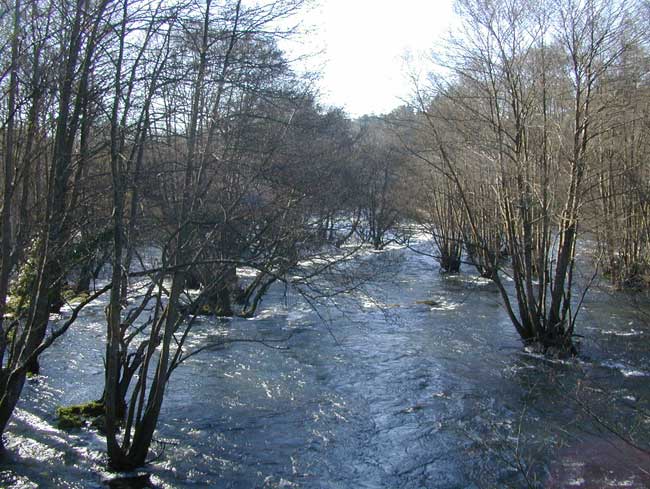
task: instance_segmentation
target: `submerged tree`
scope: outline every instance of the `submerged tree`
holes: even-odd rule
[[[0,269],[0,427],[3,431],[19,398],[27,373],[41,352],[70,327],[84,306],[110,289],[107,312],[106,383],[101,400],[105,408],[109,461],[113,468],[131,468],[145,463],[171,372],[190,354],[184,347],[195,315],[201,312],[253,315],[270,285],[279,280],[307,281],[327,266],[306,271],[303,278],[293,271],[300,261],[320,253],[323,227],[330,226],[340,210],[349,210],[353,186],[344,180],[345,168],[353,140],[348,119],[339,111],[322,112],[304,81],[295,75],[276,41],[294,32],[287,20],[304,5],[302,0],[283,0],[251,5],[238,1],[222,3],[142,2],[138,0],[12,3],[11,15],[0,16],[3,31],[10,32],[9,50],[0,49],[0,82],[7,99],[1,110],[3,193]],[[50,313],[71,290],[85,294],[59,326],[50,322]],[[90,284],[106,261],[110,264],[110,280],[97,291]],[[257,274],[249,283],[239,284],[235,267],[251,266]],[[161,263],[152,266],[142,257],[144,246],[161,252]]]
[[[142,3],[122,0],[114,21],[116,37],[111,58],[113,73],[106,113],[110,115],[110,145],[105,154],[111,173],[113,245],[104,397],[109,465],[115,469],[130,469],[146,463],[170,375],[192,353],[186,345],[198,313],[251,316],[273,282],[293,280],[298,262],[313,255],[319,247],[319,205],[328,182],[333,180],[349,140],[347,131],[332,131],[326,122],[332,114],[322,114],[277,47],[276,37],[288,33],[275,31],[274,24],[298,11],[303,2],[290,0],[249,7],[240,0],[223,5],[209,1],[191,7],[181,6],[169,13],[162,2],[149,23],[142,27]],[[131,259],[138,254],[132,237],[136,228],[153,229],[148,244],[161,251],[160,265],[131,271]],[[135,226],[128,202],[136,196],[126,185],[138,175],[147,174],[149,182],[136,195],[147,206]],[[255,276],[246,285],[238,282],[237,265],[255,269]],[[128,43],[134,24],[144,31],[146,43]],[[132,282],[135,277],[147,282]]]
[[[398,228],[406,213],[408,197],[405,187],[404,168],[405,156],[398,143],[398,139],[386,119],[375,117],[363,117],[360,121],[360,135],[355,159],[356,181],[359,185],[356,198],[361,217],[360,232],[364,240],[370,243],[375,249],[380,250],[398,238]]]
[[[484,272],[498,286],[508,315],[525,344],[538,344],[543,351],[574,353],[573,337],[579,301],[574,300],[574,271],[578,227],[588,192],[593,160],[590,150],[594,134],[607,129],[603,125],[595,128],[594,117],[607,102],[597,97],[599,84],[623,48],[620,41],[625,26],[626,10],[623,4],[607,2],[548,2],[535,6],[526,1],[492,2],[467,0],[456,3],[464,25],[463,36],[452,42],[446,56],[440,60],[453,76],[432,78],[434,83],[428,97],[420,90],[419,105],[423,130],[429,135],[430,145],[412,148],[413,153],[451,181],[467,221],[465,239]],[[507,272],[514,281],[514,298],[502,278],[505,272],[500,263],[501,241],[505,245],[510,262]],[[478,195],[485,195],[485,184],[493,190],[498,212],[487,211]]]
[[[19,1],[13,4],[12,45],[9,67],[8,110],[5,114],[6,129],[3,150],[3,162],[5,171],[3,203],[2,264],[0,291],[0,434],[4,431],[21,393],[28,371],[38,372],[37,356],[67,329],[82,307],[97,294],[82,302],[74,311],[71,319],[48,335],[49,312],[62,304],[62,292],[68,269],[68,246],[78,227],[75,210],[77,183],[73,174],[85,161],[76,152],[80,127],[89,103],[92,72],[97,66],[98,52],[105,35],[102,20],[108,8],[109,1],[65,3],[23,3]],[[24,297],[16,298],[21,307],[14,313],[12,322],[6,322],[8,281],[20,260],[23,270]],[[53,120],[49,134],[44,135],[38,128],[46,114]],[[30,196],[30,186],[35,184],[42,196]],[[19,72],[30,73],[24,79],[26,86],[21,86]],[[25,129],[18,144],[18,126]],[[53,97],[45,100],[46,87]]]
[[[464,213],[450,182],[434,174],[430,177],[434,181],[426,182],[426,188],[423,200],[424,205],[422,211],[423,215],[419,216],[419,221],[423,223],[438,250],[437,259],[440,265],[440,270],[444,273],[458,273],[461,267],[464,244],[463,236],[464,226]]]
[[[648,71],[649,54],[642,40],[631,26],[621,42],[627,44],[627,49],[612,64],[598,91],[598,97],[608,100],[608,104],[598,115],[595,122],[608,121],[609,130],[597,132],[594,136],[594,155],[596,174],[592,195],[593,203],[587,209],[590,213],[587,225],[591,227],[598,240],[598,250],[602,257],[603,270],[617,288],[647,288],[650,283],[650,238],[648,196],[648,167],[646,163],[648,154],[648,85],[645,79]]]

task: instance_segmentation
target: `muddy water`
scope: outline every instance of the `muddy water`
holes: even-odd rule
[[[368,253],[363,259],[369,268],[383,271],[356,293],[319,306],[317,314],[299,295],[280,287],[271,291],[256,319],[204,320],[196,326],[193,345],[213,344],[223,337],[286,341],[279,343],[238,342],[205,350],[178,369],[172,377],[154,449],[158,457],[146,470],[159,487],[280,488],[321,488],[612,487],[650,487],[650,459],[645,451],[650,445],[650,329],[645,315],[632,298],[598,286],[588,297],[579,322],[581,357],[575,361],[553,362],[523,352],[492,285],[476,279],[469,270],[458,277],[441,276],[433,260],[399,248],[382,253]],[[103,380],[102,362],[104,330],[103,303],[89,307],[82,321],[43,357],[42,377],[30,381],[6,439],[11,458],[0,467],[0,487],[103,487],[104,441],[94,430],[65,433],[55,428],[55,406],[86,401],[100,396]]]

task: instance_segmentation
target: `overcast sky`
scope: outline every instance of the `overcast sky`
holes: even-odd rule
[[[372,113],[385,113],[401,104],[400,98],[408,98],[410,87],[402,58],[405,52],[410,52],[414,55],[429,51],[435,42],[447,34],[452,10],[452,0],[321,0],[321,4],[307,15],[305,23],[313,25],[314,31],[307,41],[311,50],[325,50],[320,58],[323,76],[320,84],[323,103],[342,106],[353,116]]]

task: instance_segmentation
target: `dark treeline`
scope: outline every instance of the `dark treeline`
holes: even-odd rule
[[[2,2],[0,48],[2,195],[0,267],[0,434],[4,432],[29,373],[38,373],[38,356],[69,328],[85,306],[102,294],[108,295],[103,405],[109,465],[118,470],[145,464],[170,374],[191,352],[185,347],[196,314],[252,316],[273,283],[295,281],[316,289],[309,280],[332,266],[323,256],[351,240],[382,249],[415,223],[433,238],[442,271],[457,272],[468,262],[498,286],[507,312],[523,341],[549,353],[575,353],[573,338],[580,298],[574,283],[576,252],[580,236],[593,237],[603,270],[617,287],[646,287],[650,281],[650,233],[646,155],[648,127],[646,5],[640,2],[551,0],[547,2],[463,0],[456,4],[464,28],[435,59],[438,68],[418,89],[413,103],[383,118],[367,117],[351,122],[342,110],[320,108],[310,80],[296,74],[278,42],[297,33],[291,20],[304,6],[303,0],[278,0],[262,5],[234,0],[155,3],[137,0],[15,0]],[[48,319],[68,302],[71,312],[51,329]],[[296,275],[300,263],[316,256],[325,264]],[[249,282],[238,279],[237,266],[255,271]]]

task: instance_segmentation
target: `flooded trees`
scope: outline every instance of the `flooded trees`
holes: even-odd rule
[[[168,380],[175,369],[193,353],[185,346],[198,314],[253,315],[265,293],[274,282],[287,279],[288,273],[318,245],[318,204],[333,174],[339,132],[331,132],[312,96],[291,71],[275,40],[289,33],[274,26],[300,9],[301,1],[279,1],[253,7],[238,1],[223,5],[208,1],[202,4],[160,8],[146,25],[142,26],[144,4],[123,0],[114,17],[116,37],[111,58],[114,73],[109,87],[110,145],[105,156],[111,174],[113,245],[106,359],[106,383],[104,395],[109,466],[120,471],[145,464],[156,428]],[[145,209],[138,218],[145,229],[152,229],[147,246],[160,251],[159,265],[140,263],[144,270],[132,271],[129,250],[133,253],[134,242],[125,240],[134,233],[129,199],[137,198],[126,187],[138,175],[148,182],[139,188],[137,197]],[[238,283],[237,266],[253,268],[256,274],[248,284]],[[128,43],[135,26],[145,34],[146,43]]]
[[[99,27],[108,3],[79,1],[72,4],[59,5],[15,2],[13,10],[13,37],[9,74],[9,112],[4,113],[5,134],[3,150],[5,173],[3,204],[3,230],[2,291],[3,299],[0,348],[0,433],[3,432],[17,402],[29,370],[37,372],[37,357],[70,323],[47,335],[49,316],[53,305],[59,303],[67,269],[66,257],[67,247],[76,227],[74,218],[75,168],[84,163],[77,156],[76,149],[81,121],[88,103],[91,73],[96,65],[98,46],[104,33]],[[23,264],[30,260],[33,269],[27,283],[24,314],[18,314],[12,322],[6,322],[6,278],[15,270],[19,256]],[[31,209],[41,221],[33,220],[31,230],[27,234],[31,198],[34,205]],[[31,256],[26,257],[24,251],[9,255],[8,249],[30,246]],[[53,121],[49,133],[38,126],[47,115]],[[28,188],[36,182],[42,195],[30,197]],[[22,242],[12,243],[11,227],[18,229],[14,236]],[[43,95],[46,86],[52,97],[45,103]],[[20,72],[31,73],[23,78],[24,86],[16,76]],[[17,203],[18,214],[12,215],[12,199]],[[18,180],[23,191],[18,200]],[[53,72],[45,73],[45,61]],[[21,138],[19,145],[17,137],[19,126]],[[43,166],[36,170],[35,165],[40,161]],[[12,166],[16,173],[12,174],[7,165]],[[58,5],[62,10],[54,13]]]
[[[253,5],[242,2],[154,3],[137,0],[60,2],[12,2],[11,15],[0,16],[3,30],[11,33],[7,49],[0,49],[2,87],[8,97],[1,109],[3,190],[0,285],[0,430],[4,429],[16,404],[29,369],[41,353],[73,323],[84,306],[108,290],[105,385],[100,404],[104,407],[109,464],[121,470],[145,464],[170,375],[189,354],[184,345],[198,313],[252,316],[271,285],[278,281],[307,281],[319,271],[310,269],[308,279],[292,272],[299,262],[321,253],[323,227],[332,228],[334,220],[351,207],[352,187],[344,178],[353,140],[349,119],[339,110],[322,111],[307,83],[294,73],[277,41],[294,33],[290,18],[304,5],[302,0],[280,0]],[[70,281],[75,282],[67,291],[83,294],[57,324],[49,316]],[[7,299],[20,291],[20,315],[7,315]],[[251,280],[239,284],[237,266],[255,270]],[[97,289],[90,284],[105,262],[108,266]]]
[[[172,296],[168,308],[163,310],[163,273],[151,276],[151,285],[134,297],[128,294],[128,276],[134,247],[135,211],[139,195],[131,185],[131,193],[126,183],[137,178],[148,141],[152,101],[157,94],[161,83],[161,75],[169,58],[170,31],[174,25],[175,9],[124,0],[117,4],[114,13],[115,36],[111,61],[112,77],[107,78],[107,88],[112,97],[106,101],[110,132],[108,150],[105,154],[110,171],[112,195],[112,259],[110,300],[107,309],[107,327],[104,393],[102,397],[109,466],[123,470],[144,464],[156,423],[166,384],[169,343],[161,345],[164,340],[170,341],[177,318],[174,309],[177,299]],[[148,392],[149,369],[156,365],[157,369]],[[129,299],[136,302],[122,313]],[[137,44],[132,42],[135,35],[142,36]],[[147,80],[143,86],[136,83],[141,79]],[[127,194],[131,200],[131,208],[127,204]],[[141,318],[148,311],[150,318]],[[121,420],[124,424],[121,435]]]
[[[603,77],[622,50],[621,37],[624,30],[625,9],[623,4],[606,2],[551,2],[535,7],[526,1],[489,3],[468,0],[457,3],[465,27],[463,35],[450,45],[442,63],[452,76],[436,78],[428,97],[420,97],[421,118],[430,138],[428,149],[420,148],[416,153],[453,183],[467,220],[466,237],[474,254],[481,253],[485,272],[499,288],[508,315],[525,343],[537,345],[545,352],[574,353],[573,336],[579,301],[574,301],[574,271],[578,228],[593,174],[592,142],[595,134],[608,129],[604,123],[597,127],[593,118],[608,102],[597,96]],[[498,210],[497,214],[485,214],[481,202],[475,199],[476,174],[486,175],[481,182],[492,190]],[[498,258],[503,250],[496,248],[501,240],[488,237],[487,231],[502,237],[510,260],[508,271],[513,280],[513,292],[504,281]]]
[[[439,178],[435,174],[430,176],[431,180],[425,183],[426,188],[422,200],[423,204],[418,221],[422,222],[428,233],[437,247],[438,253],[437,258],[442,273],[458,273],[461,267],[464,244],[463,234],[464,226],[464,213],[451,184],[444,178]]]
[[[650,55],[642,38],[631,25],[622,42],[627,43],[627,48],[613,63],[603,82],[604,89],[599,91],[598,97],[606,98],[612,101],[597,116],[595,123],[600,126],[604,120],[611,126],[610,130],[597,132],[594,138],[594,156],[597,175],[592,197],[594,203],[587,208],[590,214],[588,222],[598,241],[598,248],[603,270],[615,287],[620,288],[646,289],[650,284],[650,238],[648,198],[648,133],[646,129],[649,122],[647,108],[649,91],[645,78],[649,68]]]
[[[405,215],[406,192],[404,190],[404,164],[405,158],[397,139],[388,123],[383,119],[375,117],[365,117],[360,120],[360,138],[357,149],[355,169],[357,170],[356,182],[359,186],[357,197],[362,222],[361,231],[363,238],[377,250],[381,250],[390,243],[396,240],[398,232],[398,225]]]

